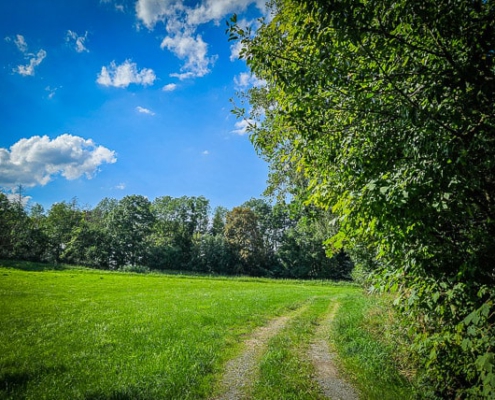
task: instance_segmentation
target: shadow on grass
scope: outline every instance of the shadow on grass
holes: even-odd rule
[[[24,390],[28,382],[31,378],[30,374],[26,372],[13,372],[0,375],[0,398],[2,394],[12,394],[15,392],[17,398],[19,398]]]
[[[47,271],[60,270],[65,270],[69,268],[65,265],[58,264],[58,265],[36,262],[25,261],[5,260],[0,260],[0,266],[19,270],[33,272]]]
[[[63,374],[68,370],[64,365],[52,366],[43,366],[30,370],[16,370],[16,364],[5,363],[0,365],[0,371],[5,371],[0,373],[0,399],[22,399],[26,397],[26,390],[29,382],[31,381],[40,379],[43,375],[50,374]]]
[[[120,390],[115,390],[109,393],[97,392],[90,393],[85,395],[84,399],[87,400],[155,400],[156,396],[144,392],[138,388],[127,387]]]

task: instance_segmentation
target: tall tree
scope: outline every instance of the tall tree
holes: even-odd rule
[[[274,0],[274,18],[252,32],[232,24],[231,35],[243,41],[243,56],[254,74],[267,82],[266,87],[253,89],[246,94],[252,105],[245,117],[252,121],[250,128],[255,147],[272,165],[272,184],[303,184],[296,192],[305,200],[333,211],[337,216],[339,231],[329,242],[333,247],[368,248],[367,254],[377,254],[378,266],[384,270],[380,282],[395,282],[402,290],[399,303],[410,327],[414,328],[415,349],[421,364],[422,376],[433,394],[450,398],[495,395],[495,196],[495,2],[459,0],[452,1],[332,0]],[[291,169],[297,174],[288,181],[285,177]]]
[[[78,224],[80,220],[81,212],[77,204],[77,199],[74,198],[71,202],[65,202],[56,203],[52,205],[44,222],[44,231],[48,239],[46,255],[47,260],[56,263],[62,261],[63,252],[70,240],[73,228]]]
[[[116,266],[120,267],[126,265],[146,265],[148,254],[148,244],[147,240],[152,230],[154,222],[154,216],[151,210],[151,203],[146,197],[138,195],[130,195],[123,198],[116,207],[111,210],[108,216],[108,227],[110,234],[110,239],[112,246],[112,257]]]
[[[235,207],[226,215],[226,222],[224,234],[227,242],[232,252],[236,256],[236,261],[233,267],[233,273],[238,274],[259,275],[262,271],[265,258],[265,248],[264,250],[262,235],[260,231],[256,215],[250,208],[244,207]]]
[[[228,211],[225,207],[220,206],[215,208],[212,220],[210,231],[211,235],[215,236],[218,235],[223,235],[225,225],[226,215]]]
[[[178,269],[189,268],[192,255],[193,239],[195,235],[201,235],[207,232],[208,227],[209,201],[203,197],[190,197],[184,196],[179,198],[175,198],[168,196],[163,196],[154,200],[152,208],[156,219],[153,235],[156,267]]]

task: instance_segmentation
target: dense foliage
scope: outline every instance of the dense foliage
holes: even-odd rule
[[[206,273],[294,278],[326,278],[340,280],[350,280],[353,264],[344,253],[330,258],[326,256],[323,244],[324,238],[319,227],[329,217],[326,213],[314,211],[311,217],[302,213],[290,213],[288,206],[280,204],[273,206],[265,200],[253,199],[231,210],[218,207],[211,216],[209,201],[203,197],[187,197],[175,198],[164,196],[151,201],[140,195],[127,196],[119,200],[105,198],[93,209],[81,209],[76,201],[56,203],[45,213],[41,206],[35,204],[27,214],[20,200],[10,201],[5,194],[0,193],[0,258],[85,265],[103,269],[116,269],[136,271],[145,271],[150,269],[191,271]]]
[[[249,120],[252,140],[259,151],[271,164],[271,190],[287,190],[301,200],[333,211],[339,231],[327,243],[335,249],[344,248],[354,254],[361,269],[372,271],[377,285],[399,289],[397,303],[413,340],[423,392],[432,398],[493,398],[495,394],[495,32],[495,2],[490,0],[416,1],[368,0],[281,0],[272,2],[273,15],[253,31],[238,24],[234,16],[229,29],[232,39],[241,39],[244,49],[241,54],[257,77],[267,85],[251,89],[240,98],[250,103],[247,109],[240,105],[236,112]]]

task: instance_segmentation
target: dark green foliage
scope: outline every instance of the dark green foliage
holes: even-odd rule
[[[411,333],[425,395],[442,398],[489,398],[495,396],[495,353],[493,343],[495,331],[495,3],[491,1],[280,0],[272,2],[274,17],[252,32],[233,24],[230,28],[231,37],[242,40],[244,49],[242,55],[255,75],[267,82],[266,87],[250,89],[241,100],[251,102],[248,114],[241,108],[235,112],[249,119],[254,146],[271,164],[271,189],[292,193],[299,201],[332,210],[338,232],[329,237],[328,245],[336,250],[343,247],[356,256],[361,271],[373,271],[375,282],[381,289],[399,289],[397,304]]]
[[[141,195],[126,196],[121,201],[105,198],[93,209],[81,210],[76,201],[53,204],[46,216],[42,207],[38,205],[32,207],[30,215],[26,214],[22,206],[12,202],[4,194],[0,194],[0,258],[15,259],[84,265],[101,269],[117,269],[125,271],[174,270],[213,274],[264,276],[273,277],[348,280],[353,266],[344,254],[327,259],[323,244],[326,235],[321,235],[321,227],[329,223],[328,215],[314,213],[312,223],[299,221],[304,214],[289,213],[291,207],[281,203],[273,205],[263,199],[253,199],[230,211],[222,207],[217,207],[211,217],[209,201],[203,197],[160,197],[151,202]]]

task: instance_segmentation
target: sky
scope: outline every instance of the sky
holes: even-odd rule
[[[77,198],[79,205],[92,208],[105,197],[118,199],[131,194],[143,195],[151,200],[161,196],[206,196],[212,206],[234,207],[253,197],[260,197],[266,185],[268,165],[258,157],[245,131],[245,122],[236,119],[231,112],[235,92],[260,83],[250,75],[244,61],[238,59],[239,45],[228,41],[226,22],[235,12],[244,24],[255,24],[259,17],[265,15],[264,0],[204,0],[198,1],[152,0],[18,0],[0,2],[0,189],[11,194],[20,184],[30,204],[38,203],[49,209],[52,204]]]

